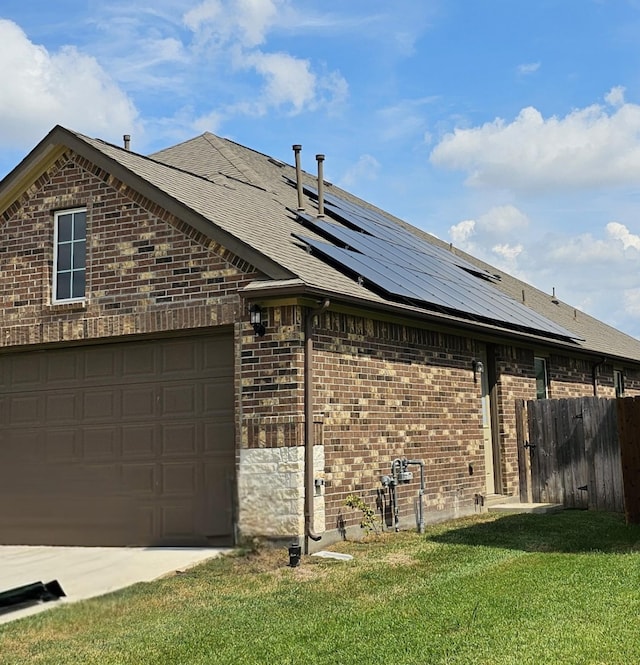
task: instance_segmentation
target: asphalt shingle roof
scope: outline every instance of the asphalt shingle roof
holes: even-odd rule
[[[294,233],[317,237],[297,221],[297,195],[295,187],[295,169],[266,155],[208,133],[148,156],[139,155],[108,143],[56,127],[45,140],[30,154],[35,161],[43,145],[71,143],[88,158],[101,156],[108,166],[117,166],[126,178],[131,177],[133,186],[143,183],[153,191],[175,202],[178,207],[198,216],[212,237],[224,245],[223,238],[234,239],[234,251],[245,259],[265,257],[261,268],[265,279],[250,286],[248,291],[263,289],[267,286],[277,289],[295,288],[302,292],[329,295],[333,298],[402,314],[477,328],[482,331],[510,336],[515,333],[505,330],[497,321],[495,326],[480,325],[454,313],[439,313],[393,301],[373,292],[319,258],[306,252],[303,243],[293,237]],[[493,287],[575,334],[582,341],[560,342],[529,335],[531,343],[549,346],[560,344],[596,355],[640,361],[640,341],[471,256],[328,183],[325,191],[385,215],[387,219],[434,245],[455,253],[481,269],[500,276]],[[31,169],[28,158],[0,184],[0,196],[4,184],[10,190],[18,180],[15,171]],[[317,211],[316,201],[304,196],[305,213],[313,216]],[[303,184],[313,187],[317,184],[315,176],[302,172]]]

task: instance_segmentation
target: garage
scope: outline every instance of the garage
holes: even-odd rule
[[[225,545],[233,541],[233,500],[235,479],[233,345],[232,333],[184,336],[0,354],[0,544],[24,544],[125,546],[130,545]]]

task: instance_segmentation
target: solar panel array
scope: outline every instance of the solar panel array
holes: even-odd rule
[[[299,234],[293,235],[308,246],[311,251],[360,281],[368,288],[390,299],[453,314],[475,320],[500,324],[507,328],[530,331],[547,336],[576,339],[576,335],[506,295],[493,286],[497,277],[449,251],[428,242],[378,212],[329,194],[325,196],[325,210],[337,223],[298,212],[299,221],[326,241],[322,241]],[[317,197],[317,191],[310,187],[304,187],[307,193]]]

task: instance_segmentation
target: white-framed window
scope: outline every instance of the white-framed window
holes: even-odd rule
[[[623,371],[618,369],[614,369],[613,373],[614,379],[614,384],[616,397],[622,397],[624,394],[624,376]]]
[[[53,302],[84,301],[86,284],[86,208],[77,208],[75,209],[57,211],[54,215],[54,255],[53,278]]]
[[[548,383],[547,362],[545,358],[539,357],[534,357],[534,364],[536,384],[536,399],[546,399],[548,396]]]

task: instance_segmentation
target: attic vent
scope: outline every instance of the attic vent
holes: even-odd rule
[[[269,157],[268,160],[271,163],[279,167],[279,168],[283,168],[285,167],[285,163],[281,161],[271,157]]]
[[[130,145],[131,137],[129,134],[125,134],[124,133],[123,138],[124,149],[128,151],[130,150]]]

